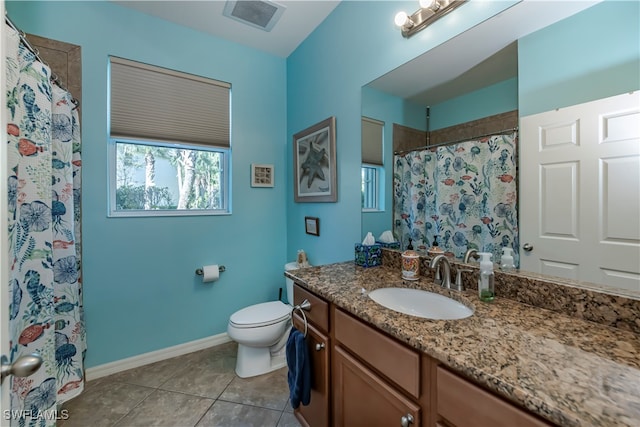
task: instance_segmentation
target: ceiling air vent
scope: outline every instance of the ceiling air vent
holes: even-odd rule
[[[269,1],[264,0],[260,1],[246,1],[240,0],[236,1],[228,0],[225,5],[223,15],[239,21],[251,26],[267,31],[271,30],[284,12],[285,6]]]

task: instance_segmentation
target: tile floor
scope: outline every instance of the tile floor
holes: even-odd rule
[[[62,409],[68,410],[69,419],[57,423],[61,427],[86,426],[95,427],[108,426],[121,427],[150,426],[185,427],[221,426],[226,427],[282,427],[299,426],[288,401],[287,368],[256,377],[244,379],[237,377],[234,371],[237,347],[233,341],[218,346],[122,372],[88,382],[82,394],[63,405]]]

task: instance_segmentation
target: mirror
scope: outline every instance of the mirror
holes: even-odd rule
[[[452,39],[364,86],[362,90],[362,116],[384,121],[384,183],[383,188],[384,212],[362,212],[362,236],[371,231],[376,237],[384,230],[392,229],[393,211],[393,161],[392,132],[393,124],[397,123],[423,131],[427,129],[426,107],[430,106],[429,129],[434,130],[477,119],[484,116],[473,117],[453,123],[447,122],[446,108],[449,101],[486,88],[504,85],[503,90],[510,87],[514,90],[510,95],[515,101],[515,110],[522,100],[518,100],[517,77],[517,39],[554,23],[580,11],[576,10],[551,11],[547,14],[529,14],[526,19],[519,20],[517,29],[512,28],[509,19],[518,15],[504,12]],[[509,111],[505,109],[500,111],[490,111],[486,116]],[[640,293],[635,291],[627,292],[637,297]]]

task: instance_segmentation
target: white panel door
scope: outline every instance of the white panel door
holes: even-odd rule
[[[522,117],[520,121],[520,215],[521,269],[546,274],[596,283],[613,287],[640,291],[640,93],[634,92],[533,115]]]

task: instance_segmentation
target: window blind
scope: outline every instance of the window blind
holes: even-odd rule
[[[146,139],[155,141],[188,143],[192,144],[225,148],[230,148],[230,84],[190,74],[150,65],[115,57],[110,57],[110,134],[112,138]]]
[[[366,117],[362,117],[362,163],[377,165],[383,165],[383,130],[384,122],[372,119]]]

